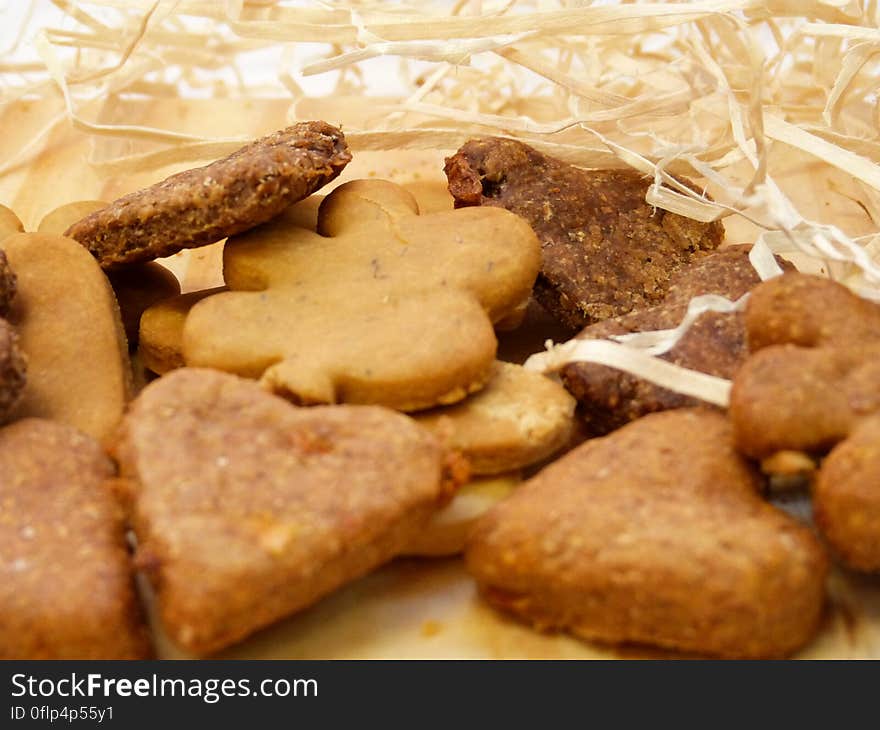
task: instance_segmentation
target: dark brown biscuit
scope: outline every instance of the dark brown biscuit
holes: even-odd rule
[[[117,452],[124,476],[131,480],[133,525],[138,538],[137,559],[155,585],[162,622],[172,639],[197,654],[215,651],[282,617],[305,607],[339,586],[366,573],[406,550],[434,512],[452,495],[444,473],[445,455],[435,438],[407,417],[382,408],[346,406],[298,408],[262,390],[256,383],[214,370],[179,369],[146,387],[124,420]]]
[[[747,340],[752,354],[737,372],[731,393],[730,413],[738,447],[750,457],[761,459],[783,450],[819,453],[826,451],[848,435],[864,418],[880,412],[880,306],[857,296],[841,285],[824,278],[795,273],[790,273],[763,283],[752,292],[746,311]]]
[[[857,570],[872,572],[880,571],[880,417],[875,416],[863,422],[850,437],[834,448],[822,465],[813,489],[813,503],[816,522],[831,546],[846,565]]]
[[[543,267],[535,287],[535,296],[545,308],[568,326],[578,330],[589,324],[657,304],[667,295],[671,275],[702,251],[716,248],[724,238],[721,222],[705,224],[654,208],[644,201],[650,181],[633,170],[583,170],[547,156],[518,141],[498,138],[471,140],[446,162],[445,170],[456,206],[487,205],[506,208],[529,220],[543,246]]]
[[[115,473],[113,467],[96,442],[70,427],[45,420],[25,419],[0,430],[0,650],[0,659],[134,659],[150,657],[151,652],[142,614],[135,595],[133,570],[127,550],[122,512],[108,483]]]
[[[7,317],[10,311],[12,302],[15,292],[16,279],[9,265],[4,252],[0,249],[0,317]]]
[[[735,450],[728,423],[722,415],[708,410],[686,409],[648,415],[604,438],[591,440],[550,465],[484,516],[473,531],[466,553],[467,565],[489,601],[542,629],[564,629],[584,638],[613,643],[640,643],[716,656],[752,658],[786,656],[806,644],[817,630],[823,604],[827,559],[810,530],[760,498],[758,475]]]
[[[581,339],[601,339],[616,335],[673,328],[679,325],[693,297],[714,293],[735,301],[761,282],[748,258],[749,246],[735,246],[713,252],[691,263],[672,276],[668,295],[660,305],[603,321],[587,327],[577,337]],[[578,400],[589,432],[594,435],[602,435],[648,413],[703,404],[699,400],[664,388],[620,370],[597,364],[581,362],[568,364],[560,373],[564,384]],[[699,317],[674,347],[660,357],[678,365],[723,378],[731,378],[746,357],[744,316],[741,312],[731,313],[707,312]],[[791,265],[779,260],[782,267],[792,270]]]
[[[304,122],[258,139],[232,154],[205,167],[182,172],[146,189],[130,194],[87,216],[65,232],[86,246],[104,267],[141,262],[169,255],[182,249],[205,245],[246,230],[275,216],[292,203],[306,197],[338,175],[351,158],[341,130],[323,122]]]
[[[18,338],[11,325],[0,317],[0,424],[4,423],[11,415],[20,401],[26,381],[26,361],[18,345]]]

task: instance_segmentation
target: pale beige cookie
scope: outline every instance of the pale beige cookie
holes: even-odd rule
[[[139,336],[139,355],[145,368],[160,375],[185,365],[182,350],[183,331],[186,318],[191,309],[196,303],[209,296],[226,290],[224,286],[218,288],[184,294],[155,304],[147,309],[141,317]]]
[[[527,300],[540,264],[540,244],[524,220],[502,209],[478,208],[419,216],[415,198],[397,185],[379,180],[357,180],[336,188],[320,205],[318,233],[292,225],[284,216],[227,242],[224,257],[224,275],[230,291],[206,298],[192,308],[184,326],[183,349],[187,365],[210,367],[260,379],[267,388],[300,403],[372,403],[409,411],[455,402],[482,387],[491,374],[497,343],[492,326],[518,311]]]
[[[518,364],[497,362],[493,375],[484,389],[455,405],[430,410],[414,416],[419,423],[433,432],[451,448],[460,452],[469,462],[472,473],[479,475],[497,474],[521,468],[544,460],[567,444],[574,430],[575,400],[560,384],[539,373],[528,371]]]
[[[10,319],[17,328],[20,346],[28,361],[28,381],[15,417],[35,416],[64,422],[101,441],[112,434],[119,422],[131,390],[131,371],[118,307],[107,278],[87,251],[73,240],[60,236],[38,233],[20,233],[6,238],[1,244],[18,278],[18,289]]]
[[[0,240],[15,233],[23,232],[24,228],[20,220],[14,212],[6,206],[0,205]]]
[[[260,389],[256,383],[221,372],[183,368],[153,382],[140,395],[125,418],[115,453],[131,491],[133,528],[138,538],[137,561],[154,585],[163,626],[176,643],[194,653],[214,652],[281,618],[305,607],[347,582],[364,575],[405,550],[433,513],[448,501],[459,479],[448,471],[449,461],[439,441],[407,417],[382,408],[343,406],[299,408]]]
[[[106,273],[113,288],[120,308],[124,329],[131,350],[137,346],[140,318],[146,309],[156,303],[174,296],[180,293],[180,285],[173,273],[157,262],[149,262],[133,265]],[[38,232],[62,235],[73,223],[106,206],[104,201],[87,200],[72,202],[54,209],[43,218],[38,226]]]
[[[451,502],[447,506],[435,513],[406,549],[405,554],[424,557],[441,557],[459,554],[464,550],[470,531],[479,518],[493,506],[511,494],[522,480],[519,472],[512,472],[507,474],[481,477],[477,477],[461,487]]]

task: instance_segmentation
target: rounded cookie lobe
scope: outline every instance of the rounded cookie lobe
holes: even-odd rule
[[[685,409],[649,415],[603,438],[591,440],[550,465],[487,514],[473,531],[466,553],[467,566],[489,601],[542,629],[565,629],[581,637],[611,643],[640,643],[716,656],[749,658],[786,656],[804,645],[816,632],[823,604],[827,559],[812,532],[759,498],[757,473],[735,451],[726,419],[712,410]]]
[[[24,419],[0,429],[0,612],[0,659],[144,659],[151,655],[147,632],[134,587],[134,574],[126,543],[123,514],[110,484],[115,468],[95,441],[63,424],[37,419]]]
[[[64,233],[86,246],[105,268],[165,257],[182,249],[205,245],[246,230],[275,216],[291,204],[307,196],[336,177],[351,159],[342,131],[326,123],[316,121],[300,123],[268,135],[205,167],[184,171],[150,187],[127,195],[71,225]]]

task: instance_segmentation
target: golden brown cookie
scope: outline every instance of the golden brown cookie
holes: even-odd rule
[[[0,318],[8,315],[15,292],[16,279],[10,267],[2,250],[0,250]],[[24,230],[20,221],[13,211],[0,204],[0,241],[10,235]]]
[[[228,156],[205,167],[184,171],[150,187],[130,194],[87,216],[70,227],[65,234],[81,242],[106,267],[147,261],[169,255],[183,249],[205,245],[246,230],[272,218],[292,203],[306,197],[338,175],[351,158],[342,132],[328,123],[315,121],[300,123],[258,139]]]
[[[15,413],[17,417],[32,416],[62,421],[101,441],[114,432],[130,394],[131,376],[126,343],[115,298],[106,277],[91,256],[73,240],[60,236],[37,233],[20,233],[6,238],[1,245],[18,277],[18,290],[10,320],[18,330],[21,349],[27,358],[28,380],[21,402]]]
[[[479,520],[467,547],[466,561],[485,597],[493,604],[542,629],[563,629],[587,639],[611,643],[639,643],[715,656],[749,658],[787,656],[807,643],[817,631],[823,605],[827,558],[810,530],[760,498],[758,473],[736,452],[727,420],[710,410],[684,409],[648,415],[603,438],[590,440],[543,470]]]
[[[24,228],[19,218],[12,210],[5,206],[0,205],[0,240],[15,233],[23,232]]]
[[[145,310],[141,318],[139,336],[139,352],[143,365],[149,370],[160,375],[185,365],[183,354],[183,331],[186,318],[193,306],[203,299],[226,290],[225,286],[217,288],[184,294],[156,303]]]
[[[751,246],[732,246],[705,255],[685,266],[671,277],[669,293],[661,304],[597,323],[586,328],[578,335],[578,339],[601,339],[630,333],[675,328],[680,324],[693,297],[710,294],[720,295],[732,300],[738,299],[759,283],[759,277],[747,257]],[[628,422],[652,412],[702,404],[699,400],[667,389],[620,370],[594,363],[576,362],[567,365],[559,372],[564,383],[581,404],[580,412],[591,435],[603,435]],[[675,346],[660,357],[683,367],[730,380],[747,355],[743,312],[707,312],[699,316]],[[779,259],[784,269],[793,270],[790,265]]]
[[[762,459],[784,450],[820,453],[826,451],[848,435],[865,418],[880,412],[880,305],[858,297],[843,286],[824,278],[796,273],[789,273],[763,283],[752,292],[746,311],[746,325],[749,348],[753,353],[737,372],[731,394],[730,412],[738,447],[751,458]]]
[[[405,550],[406,555],[425,557],[442,557],[456,555],[464,550],[470,532],[480,517],[494,505],[510,495],[521,482],[521,476],[517,471],[512,473],[490,476],[475,477],[461,487],[450,503],[434,514]]]
[[[0,659],[142,659],[151,656],[149,640],[134,588],[134,573],[126,545],[123,514],[110,486],[115,470],[96,442],[66,425],[38,419],[25,419],[0,429],[0,616]]]
[[[116,452],[124,476],[131,482],[132,523],[138,539],[137,561],[155,586],[163,626],[176,643],[193,653],[211,653],[309,604],[401,553],[456,488],[445,477],[446,454],[434,437],[405,416],[381,408],[345,406],[298,408],[260,389],[257,383],[215,371],[183,368],[153,382],[138,396],[125,418]]]
[[[553,455],[568,443],[573,433],[575,401],[560,384],[539,373],[528,371],[517,364],[497,362],[493,376],[482,390],[457,404],[415,414],[415,420],[435,434],[451,449],[459,451],[468,461],[474,475],[492,475],[514,470],[537,463]]]
[[[715,249],[723,239],[722,223],[703,223],[658,209],[645,202],[650,180],[634,170],[584,170],[542,154],[520,141],[500,138],[471,139],[455,155],[447,159],[445,170],[456,206],[491,206],[509,209],[529,221],[542,243],[543,265],[535,287],[536,298],[550,312],[573,329],[580,329],[591,323],[658,304],[667,294],[671,276],[703,251]]]
[[[814,485],[812,494],[815,520],[827,540],[845,565],[857,570],[868,572],[880,572],[880,414],[862,422],[847,439],[834,448],[822,465]]]
[[[483,386],[491,373],[497,343],[492,326],[519,309],[527,299],[541,260],[538,242],[525,220],[501,209],[474,209],[419,216],[415,199],[400,187],[381,180],[358,180],[338,187],[321,203],[317,233],[291,225],[285,216],[226,243],[223,272],[230,291],[206,298],[195,305],[186,319],[183,340],[184,359],[188,365],[221,369],[261,380],[269,389],[302,403],[375,403],[402,410],[416,410],[457,401]]]

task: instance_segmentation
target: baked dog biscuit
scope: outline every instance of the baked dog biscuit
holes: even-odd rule
[[[745,314],[750,348],[755,351],[737,373],[731,393],[730,413],[739,449],[752,457],[765,459],[781,452],[820,454],[832,449],[816,476],[813,498],[817,525],[845,565],[859,571],[880,571],[880,476],[876,446],[880,413],[880,306],[856,295],[838,283],[823,278],[801,274],[785,274],[754,289]]]
[[[843,286],[824,278],[796,273],[789,273],[763,283],[752,291],[746,311],[746,325],[749,348],[753,353],[738,371],[731,392],[730,414],[738,447],[747,455],[759,460],[783,450],[823,453],[849,435],[863,419],[880,411],[880,305],[858,297]]]
[[[214,652],[313,602],[401,553],[457,486],[446,479],[446,454],[434,437],[405,416],[381,408],[343,406],[299,408],[260,389],[256,383],[221,372],[183,368],[173,372],[145,387],[124,420],[115,454],[131,487],[132,523],[138,539],[137,561],[155,586],[162,623],[171,638],[187,650],[201,654]]]
[[[140,318],[146,309],[158,302],[180,294],[180,284],[172,272],[156,262],[142,263],[107,272],[108,278],[116,296],[129,349],[137,347]],[[73,202],[56,208],[44,217],[38,227],[37,232],[62,235],[70,226],[85,216],[107,207],[105,202],[88,200]]]
[[[493,376],[481,391],[454,405],[435,409],[414,415],[417,422],[437,435],[449,448],[460,452],[469,463],[471,472],[476,475],[491,475],[512,471],[544,460],[562,448],[570,441],[574,428],[575,401],[560,385],[541,374],[526,370],[519,365],[497,362]]]
[[[853,431],[852,435],[833,449],[823,463],[814,485],[812,495],[815,520],[826,539],[845,564],[854,569],[867,572],[880,572],[880,414],[865,420]]]
[[[398,186],[381,180],[357,180],[336,188],[320,205],[317,233],[290,225],[285,216],[226,243],[223,274],[230,291],[205,298],[193,307],[186,319],[183,336],[183,357],[188,366],[210,367],[262,380],[266,387],[299,403],[369,403],[407,411],[455,402],[483,386],[491,374],[497,343],[492,326],[520,309],[528,297],[540,263],[539,243],[526,222],[505,210],[472,209],[419,216],[415,198]]]
[[[342,131],[324,122],[300,123],[258,139],[230,155],[207,166],[178,173],[148,188],[127,195],[71,225],[64,234],[81,242],[98,260],[103,267],[142,262],[166,256],[183,249],[206,245],[246,230],[272,218],[292,203],[306,197],[338,175],[351,158]]]
[[[535,287],[535,297],[551,313],[574,330],[594,322],[658,304],[668,293],[671,276],[703,251],[716,248],[723,239],[722,223],[703,223],[652,207],[645,200],[650,181],[633,170],[584,170],[542,154],[520,141],[500,138],[472,139],[446,161],[445,171],[456,206],[494,206],[508,209],[528,219],[541,242],[544,262]]]
[[[8,315],[15,292],[16,279],[10,267],[2,250],[0,250],[0,318]],[[10,235],[23,231],[23,226],[13,211],[0,204],[0,241]]]
[[[18,276],[18,290],[10,320],[17,328],[20,346],[27,359],[28,376],[22,399],[14,415],[46,418],[67,423],[102,442],[115,431],[131,391],[131,371],[118,308],[111,287],[99,266],[74,240],[60,236],[38,233],[20,233],[6,238],[1,245]]]
[[[685,315],[691,298],[712,293],[735,301],[761,282],[748,257],[750,246],[734,246],[710,253],[690,263],[672,276],[668,295],[659,305],[602,321],[586,328],[577,337],[583,339],[601,339],[633,332],[663,330],[677,327]],[[581,404],[580,412],[591,435],[603,435],[648,413],[676,408],[701,405],[701,401],[664,388],[620,370],[593,363],[577,362],[566,365],[560,372],[564,384]],[[748,354],[745,338],[744,313],[706,312],[697,319],[673,348],[659,357],[681,366],[730,380]],[[779,259],[779,264],[791,271],[791,265]]]
[[[488,601],[541,629],[564,629],[580,637],[610,643],[637,643],[720,657],[755,658],[787,656],[804,645],[816,633],[821,615],[828,562],[820,544],[807,527],[760,499],[758,475],[736,451],[727,421],[720,413],[699,409],[683,409],[648,415],[603,438],[590,440],[541,471],[483,517],[472,532],[466,553],[467,565]]]
[[[14,212],[6,206],[0,205],[0,240],[15,233],[23,232],[24,228],[20,220]]]
[[[26,381],[26,361],[18,345],[18,337],[10,324],[0,317],[0,424],[6,422],[14,411],[20,400]]]
[[[134,572],[126,544],[123,514],[108,481],[114,477],[114,468],[97,443],[69,426],[39,419],[25,419],[0,429],[0,616],[0,659],[144,659],[151,655],[147,632],[134,587]]]

